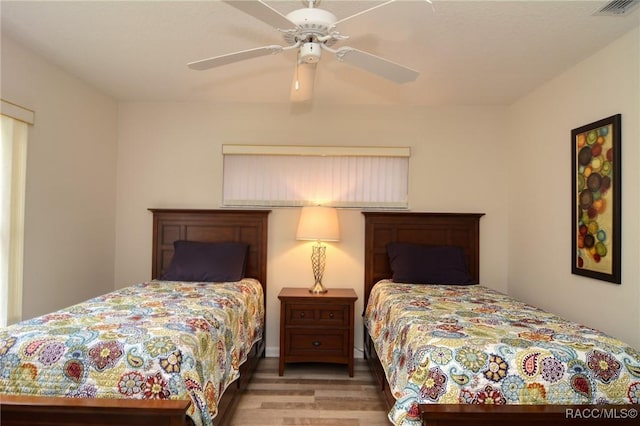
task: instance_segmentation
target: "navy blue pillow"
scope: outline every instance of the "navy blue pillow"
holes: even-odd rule
[[[248,251],[248,244],[232,242],[212,243],[179,240],[174,242],[174,254],[171,263],[161,279],[171,281],[208,282],[233,282],[243,280],[245,271],[246,259]]]
[[[407,243],[388,243],[387,248],[391,269],[393,273],[392,280],[395,282],[421,284],[457,284],[462,285],[475,284],[475,281],[469,272],[467,267],[463,249],[457,246],[438,246]]]

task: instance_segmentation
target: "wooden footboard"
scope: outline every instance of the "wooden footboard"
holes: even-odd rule
[[[461,426],[465,425],[482,426],[533,426],[552,425],[565,426],[586,424],[609,425],[638,425],[638,405],[481,405],[459,404],[422,404],[420,408],[421,418],[424,426]]]
[[[191,402],[187,400],[139,400],[74,398],[54,397],[56,398],[24,396],[3,395],[0,399],[0,421],[3,426],[32,425],[36,426],[85,425],[95,426],[99,425],[182,426],[189,424],[186,415],[186,411]]]

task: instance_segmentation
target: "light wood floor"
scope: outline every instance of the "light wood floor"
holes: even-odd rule
[[[367,426],[390,425],[382,398],[376,388],[374,379],[369,370],[365,360],[356,359],[354,377],[349,377],[346,366],[327,364],[287,364],[283,377],[278,375],[278,358],[263,358],[246,391],[241,397],[231,423],[235,426],[280,425]]]

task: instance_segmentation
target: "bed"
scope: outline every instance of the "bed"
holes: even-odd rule
[[[640,354],[637,350],[598,331],[567,321],[477,284],[479,280],[479,226],[481,214],[391,212],[365,212],[365,272],[364,353],[388,407],[391,422],[398,425],[510,425],[575,424],[585,420],[599,424],[636,424],[640,398]],[[396,274],[406,274],[407,264],[423,260],[436,248],[446,248],[448,255],[437,261],[447,266],[458,265],[460,257],[466,266],[464,285],[449,285],[439,281],[440,275],[429,275],[436,285],[416,285],[410,278],[395,280]],[[449,249],[453,249],[458,257],[450,256]],[[404,284],[393,281],[409,281],[415,284]],[[446,279],[457,275],[446,272]]]
[[[0,421],[4,425],[171,425],[229,424],[235,406],[265,350],[264,328],[266,288],[268,210],[196,210],[150,209],[153,216],[151,281],[130,286],[65,309],[0,330]],[[208,255],[220,255],[218,262],[231,263],[232,271],[214,277],[209,270],[200,271],[195,263],[205,248]],[[44,379],[41,392],[31,386],[32,374]],[[174,278],[189,278],[189,273],[215,283],[178,280]],[[233,251],[243,253],[242,261],[229,260]],[[65,376],[66,384],[56,382],[57,376]],[[242,268],[244,277],[236,277],[238,268]],[[69,387],[71,381],[78,385]]]

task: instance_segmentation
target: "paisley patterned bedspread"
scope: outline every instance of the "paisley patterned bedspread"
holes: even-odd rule
[[[396,402],[388,417],[396,425],[420,425],[418,403],[518,404],[636,404],[640,402],[640,352],[622,342],[590,328],[570,322],[482,286],[412,285],[381,281],[373,287],[365,315],[365,324],[372,338]]]
[[[264,296],[260,283],[251,278],[235,283],[190,283],[155,281],[138,284],[101,296],[60,311],[0,329],[0,394],[20,394],[50,396],[156,399],[192,399],[188,414],[196,425],[211,425],[217,410],[217,401],[226,387],[238,377],[238,370],[254,342],[262,338],[264,325]]]

